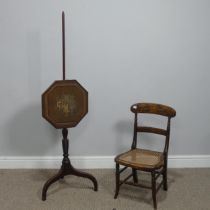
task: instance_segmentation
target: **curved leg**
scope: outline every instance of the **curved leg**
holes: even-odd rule
[[[119,189],[120,183],[119,185],[120,179],[120,175],[119,168],[120,168],[118,163],[116,163],[116,186],[114,199],[116,199],[118,195],[119,191]]]
[[[98,184],[96,179],[95,178],[95,177],[88,173],[81,171],[78,170],[72,167],[72,170],[68,173],[74,175],[81,177],[83,177],[89,179],[93,182],[94,186],[94,191],[98,191]]]
[[[46,194],[49,187],[49,186],[61,178],[63,178],[63,172],[61,169],[57,174],[50,178],[44,185],[42,191],[42,200],[45,201],[46,199]]]

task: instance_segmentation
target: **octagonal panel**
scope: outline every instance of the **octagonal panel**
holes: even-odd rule
[[[42,116],[56,128],[67,128],[76,126],[87,113],[88,111],[88,92],[75,80],[60,80],[54,82],[42,95]]]

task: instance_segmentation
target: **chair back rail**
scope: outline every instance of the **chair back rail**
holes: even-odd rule
[[[138,126],[136,130],[138,131],[136,132],[141,132],[152,133],[166,136],[167,134],[167,130],[162,129],[153,127],[139,126]]]

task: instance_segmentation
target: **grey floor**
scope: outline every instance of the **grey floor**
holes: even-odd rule
[[[99,191],[97,192],[93,191],[93,184],[87,179],[70,176],[65,177],[64,179],[54,184],[49,188],[46,201],[41,201],[41,193],[43,185],[51,176],[55,174],[57,170],[17,170],[0,170],[0,178],[1,182],[0,189],[0,209],[3,210],[83,210],[113,210],[114,208],[117,210],[136,210],[141,209],[146,210],[153,209],[151,195],[151,191],[149,190],[125,185],[121,187],[119,195],[117,199],[113,199],[115,184],[114,170],[85,170],[95,176],[99,184]],[[210,169],[169,169],[168,178],[169,188],[167,192],[160,189],[157,197],[158,205],[158,209],[165,210],[210,210]],[[150,177],[144,174],[140,174],[139,176],[146,181],[150,179]]]

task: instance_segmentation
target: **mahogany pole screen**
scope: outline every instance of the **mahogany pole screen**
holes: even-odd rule
[[[59,180],[64,178],[64,176],[69,175],[73,175],[85,178],[91,180],[94,186],[94,191],[98,191],[98,184],[96,179],[91,174],[84,172],[78,170],[73,167],[69,158],[68,149],[69,149],[68,130],[67,128],[75,127],[88,112],[88,93],[82,85],[78,81],[74,80],[66,80],[65,77],[65,30],[64,11],[62,14],[62,41],[63,63],[63,80],[54,81],[49,87],[42,95],[42,116],[57,129],[62,128],[62,134],[63,138],[62,142],[63,154],[63,158],[61,167],[57,174],[50,178],[44,185],[42,191],[42,201],[46,200],[47,191],[50,185]]]

